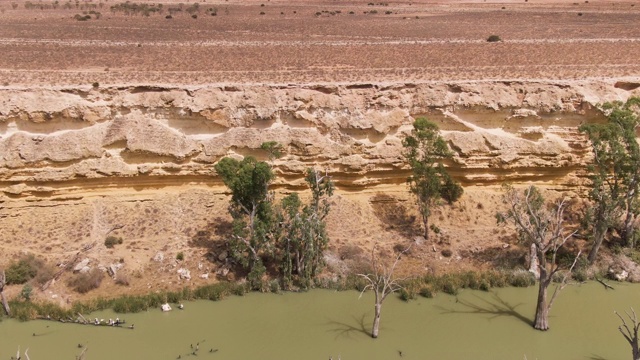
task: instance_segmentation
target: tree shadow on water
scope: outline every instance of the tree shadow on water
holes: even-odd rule
[[[596,354],[592,354],[592,355],[588,357],[588,359],[593,360],[607,360],[607,359],[601,356]]]
[[[456,299],[457,304],[463,307],[463,309],[446,308],[441,306],[435,306],[442,311],[441,314],[469,314],[490,315],[489,320],[499,317],[506,316],[513,317],[521,321],[530,326],[533,326],[533,321],[516,310],[523,303],[515,304],[510,304],[494,292],[491,292],[491,298],[487,299],[474,295],[474,297],[479,301],[472,302],[472,301]]]
[[[331,327],[328,331],[336,334],[335,339],[342,337],[351,338],[353,334],[360,336],[365,335],[366,337],[370,337],[370,333],[367,329],[365,325],[365,318],[366,314],[363,314],[360,318],[352,317],[352,322],[329,320],[328,323]]]

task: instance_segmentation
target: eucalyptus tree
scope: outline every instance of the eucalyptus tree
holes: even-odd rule
[[[429,218],[434,207],[439,206],[445,199],[449,204],[456,201],[463,195],[463,188],[448,173],[442,163],[443,160],[452,158],[452,154],[445,140],[440,136],[437,125],[424,118],[417,118],[413,124],[412,133],[403,139],[404,157],[411,169],[411,175],[408,179],[410,190],[415,196],[424,228],[424,236],[427,240],[429,236]]]
[[[239,262],[249,273],[248,279],[252,287],[258,287],[261,279],[266,270],[261,257],[268,255],[271,250],[271,236],[274,217],[272,206],[273,195],[269,190],[269,185],[274,178],[273,170],[266,162],[258,161],[250,155],[241,160],[226,157],[219,161],[214,167],[226,186],[231,190],[232,196],[229,212],[233,219],[233,233],[229,242],[229,247],[232,258]]]
[[[591,188],[589,192],[589,198],[594,205],[589,209],[586,223],[590,231],[593,243],[588,259],[590,263],[594,262],[600,247],[606,235],[611,228],[616,228],[624,242],[628,245],[634,246],[636,233],[635,223],[640,211],[640,205],[638,201],[638,192],[640,188],[640,147],[636,139],[636,131],[640,123],[638,112],[640,104],[640,98],[631,98],[624,103],[620,102],[605,103],[602,108],[608,119],[607,123],[582,125],[579,130],[586,133],[591,143],[593,154],[593,163],[589,168],[590,172]]]
[[[305,288],[310,286],[312,281],[320,272],[324,263],[324,255],[329,239],[326,229],[325,219],[330,210],[329,197],[333,195],[334,185],[330,176],[313,169],[307,169],[305,180],[311,191],[312,197],[309,204],[303,204],[297,193],[293,193],[282,199],[281,204],[280,222],[282,230],[279,239],[278,249],[281,253],[281,264],[285,285],[290,287],[293,282],[293,275],[297,275],[299,284]]]

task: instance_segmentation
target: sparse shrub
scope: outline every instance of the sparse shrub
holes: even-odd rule
[[[442,256],[447,257],[447,258],[451,257],[453,253],[452,252],[450,249],[443,249],[441,252]]]
[[[80,273],[75,275],[69,280],[68,285],[75,291],[83,294],[88,292],[99,287],[104,277],[104,273],[100,270],[96,268],[94,268],[89,271],[85,273]]]
[[[584,282],[588,280],[588,275],[585,269],[577,269],[572,272],[572,277],[575,281],[580,282]]]
[[[5,271],[6,281],[7,284],[23,284],[37,276],[38,269],[44,266],[44,261],[36,258],[32,255],[22,256],[17,262],[12,262],[9,266]]]
[[[534,285],[536,281],[534,275],[528,271],[523,270],[521,271],[516,271],[512,273],[509,282],[511,286],[518,287],[526,287]]]
[[[30,301],[31,300],[31,296],[33,289],[31,285],[29,284],[25,284],[22,289],[21,292],[20,296],[26,301]]]
[[[260,12],[260,15],[265,15],[265,12]]]
[[[402,288],[400,291],[400,298],[404,301],[414,300],[416,297],[416,293],[410,289],[406,288]]]
[[[37,272],[36,276],[33,279],[36,285],[41,286],[43,285],[54,277],[57,271],[56,267],[52,264],[44,261],[38,261]]]
[[[425,286],[427,287],[422,287],[420,290],[420,295],[426,298],[432,298],[435,296],[435,292],[433,290],[430,286]]]
[[[346,245],[341,247],[339,250],[339,254],[338,254],[341,260],[351,260],[356,259],[359,255],[363,253],[362,249],[356,245],[350,244],[351,245]]]
[[[113,248],[115,245],[124,243],[123,242],[123,240],[121,237],[109,236],[105,239],[104,244],[107,248]]]
[[[502,41],[502,40],[499,35],[490,35],[487,39],[486,41],[489,42],[498,42]]]
[[[269,282],[270,292],[273,293],[277,294],[281,292],[281,289],[280,282],[278,279],[274,279]]]
[[[197,19],[198,18],[197,14],[194,14],[190,16],[194,19]]]
[[[459,290],[455,283],[453,282],[446,282],[442,284],[442,291],[447,294],[453,295],[457,295]]]
[[[99,83],[97,82],[93,82],[92,85],[93,88],[97,88],[99,87]]]
[[[74,17],[75,20],[80,21],[86,21],[91,19],[91,16],[89,15],[84,15],[76,14]]]
[[[115,282],[117,284],[123,286],[128,286],[130,285],[129,276],[123,273],[119,273],[116,275]]]
[[[181,252],[178,252],[176,256],[176,260],[181,261],[185,260],[184,259],[184,254],[181,250]]]
[[[172,15],[168,14],[170,15],[166,15],[165,18],[166,19],[172,19],[173,18]]]

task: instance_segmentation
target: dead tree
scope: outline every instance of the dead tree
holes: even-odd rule
[[[0,272],[0,299],[6,315],[10,316],[10,310],[8,302],[4,295],[3,291],[6,283],[6,277],[5,272],[3,269],[1,274]]]
[[[18,347],[18,348],[15,359],[17,360],[21,360],[22,358],[20,354],[20,347]],[[28,353],[28,349],[29,351],[28,347],[24,352],[24,356],[26,360],[30,360]],[[13,357],[12,358],[13,360]]]
[[[366,280],[367,284],[360,293],[360,298],[366,290],[373,290],[375,297],[374,310],[375,308],[374,318],[371,335],[373,339],[378,337],[382,305],[387,296],[402,289],[401,280],[394,277],[394,272],[403,254],[407,252],[409,248],[399,253],[391,266],[385,266],[379,263],[375,255],[375,245],[372,250],[371,259],[372,273],[366,274],[357,274],[361,277]]]
[[[638,332],[640,328],[640,324],[638,320],[637,316],[633,308],[631,308],[632,315],[625,311],[625,313],[632,323],[632,328],[628,325],[623,317],[616,311],[613,312],[621,319],[622,323],[618,328],[621,333],[627,341],[628,341],[632,348],[632,352],[633,360],[640,360],[640,351],[638,339]]]
[[[534,245],[539,274],[539,285],[534,328],[545,331],[549,329],[548,316],[553,303],[561,290],[567,285],[567,281],[580,255],[579,251],[570,268],[565,273],[560,283],[556,288],[550,300],[548,300],[547,291],[555,276],[562,269],[556,260],[557,253],[577,231],[567,231],[564,227],[564,212],[568,204],[566,199],[561,200],[551,207],[547,205],[540,191],[535,186],[530,186],[522,192],[508,186],[503,199],[509,208],[506,212],[497,214],[498,223],[512,222],[515,226],[520,239],[528,246]]]

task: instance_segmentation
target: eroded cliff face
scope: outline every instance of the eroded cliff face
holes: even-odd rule
[[[277,141],[285,146],[285,156],[273,162],[277,173],[275,188],[281,191],[304,190],[303,171],[310,166],[329,171],[338,185],[327,226],[331,239],[328,260],[334,270],[343,268],[341,250],[350,253],[353,246],[368,250],[374,242],[391,246],[421,233],[405,183],[408,173],[402,158],[402,139],[416,117],[425,116],[436,122],[456,155],[447,166],[466,188],[460,203],[437,211],[432,222],[441,229],[437,247],[430,245],[415,251],[408,263],[417,273],[455,265],[457,270],[471,257],[481,264],[507,250],[510,232],[496,230],[493,213],[501,209],[499,186],[502,182],[532,182],[557,190],[580,193],[590,155],[586,139],[576,129],[582,123],[605,121],[596,104],[638,95],[638,82],[589,81],[560,83],[536,82],[487,82],[396,84],[248,85],[193,87],[97,87],[49,89],[0,88],[0,253],[4,254],[1,264],[24,252],[40,254],[57,263],[71,262],[78,250],[95,265],[123,264],[137,292],[176,287],[176,267],[185,267],[194,272],[193,282],[207,283],[209,273],[225,274],[229,265],[223,241],[229,225],[228,194],[211,166],[222,157],[251,155],[267,159],[260,146],[264,141]],[[106,235],[122,236],[124,244],[110,250],[103,245]],[[438,251],[444,246],[453,251],[454,257],[444,259]],[[177,252],[184,252],[188,260],[178,264],[175,260]],[[110,286],[104,292],[123,292]],[[65,292],[64,287],[51,290]]]
[[[258,150],[261,142],[273,140],[285,145],[286,155],[275,163],[279,184],[295,188],[301,185],[303,170],[309,165],[328,170],[341,187],[365,187],[373,185],[403,183],[405,179],[401,140],[416,117],[425,116],[436,121],[455,153],[455,160],[447,166],[465,184],[493,184],[505,181],[538,180],[565,186],[577,184],[588,155],[584,138],[576,131],[579,124],[603,120],[595,105],[605,101],[626,99],[632,92],[605,82],[541,83],[533,82],[469,82],[453,84],[360,84],[326,85],[171,87],[126,87],[59,89],[5,89],[0,91],[0,191],[12,196],[53,195],[69,188],[114,185],[121,181],[145,185],[213,176],[211,165],[224,156],[253,155],[263,159],[267,155]]]

